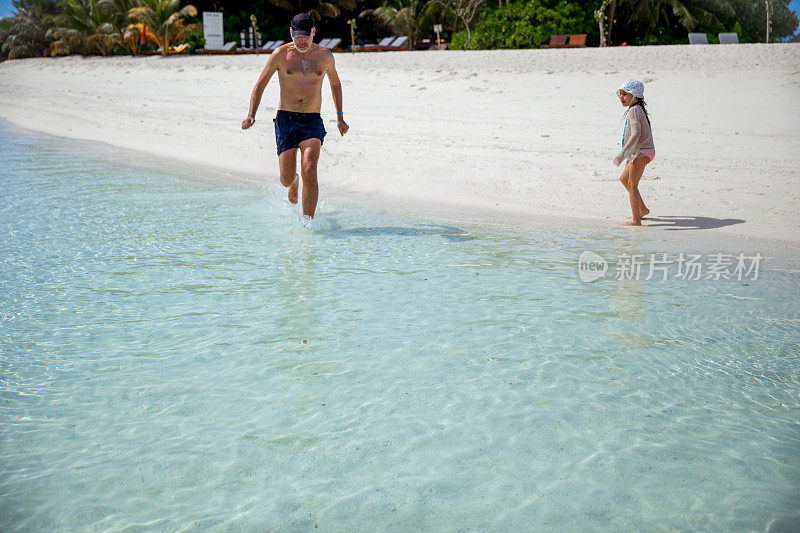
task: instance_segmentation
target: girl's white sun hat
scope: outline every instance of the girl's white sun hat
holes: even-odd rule
[[[643,83],[635,79],[629,79],[624,82],[619,89],[633,95],[635,98],[644,99],[644,87]]]

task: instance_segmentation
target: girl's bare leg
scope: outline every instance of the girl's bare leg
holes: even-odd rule
[[[621,224],[627,226],[637,226],[641,225],[641,220],[644,212],[640,207],[644,205],[638,190],[638,184],[643,174],[645,167],[650,161],[649,157],[643,156],[625,166],[628,171],[628,186],[629,196],[632,212],[632,220]]]
[[[628,161],[619,179],[630,193],[629,178],[630,170],[632,163]],[[636,195],[637,194],[640,207],[640,211],[642,218],[651,212],[646,206],[643,201],[637,187]]]

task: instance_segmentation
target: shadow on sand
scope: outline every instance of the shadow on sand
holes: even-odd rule
[[[714,229],[744,223],[746,220],[738,219],[719,219],[707,217],[677,216],[673,216],[651,217],[649,216],[645,219],[648,227],[662,227],[666,230],[683,230]]]

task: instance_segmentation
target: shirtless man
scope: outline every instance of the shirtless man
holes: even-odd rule
[[[288,200],[296,205],[298,198],[299,178],[296,172],[297,150],[301,152],[302,200],[303,215],[314,218],[318,197],[317,165],[323,140],[326,134],[320,113],[321,105],[321,88],[324,76],[328,76],[337,113],[339,131],[342,136],[350,129],[343,119],[341,84],[335,67],[333,55],[330,51],[313,43],[315,32],[313,20],[308,14],[299,14],[292,18],[290,29],[291,42],[281,46],[271,54],[252,92],[248,116],[242,123],[242,129],[246,130],[255,123],[255,116],[264,90],[272,76],[277,70],[280,89],[280,97],[277,115],[274,119],[281,184],[288,188]]]

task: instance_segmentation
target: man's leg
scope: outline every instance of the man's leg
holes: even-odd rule
[[[280,181],[283,186],[289,188],[288,194],[288,198],[291,203],[296,204],[298,200],[298,191],[299,183],[295,180],[296,175],[297,148],[293,148],[283,152],[278,156],[279,160]]]
[[[301,173],[303,184],[302,203],[304,215],[314,218],[318,197],[317,166],[321,148],[321,141],[316,138],[311,138],[303,141],[299,145],[301,153]]]

